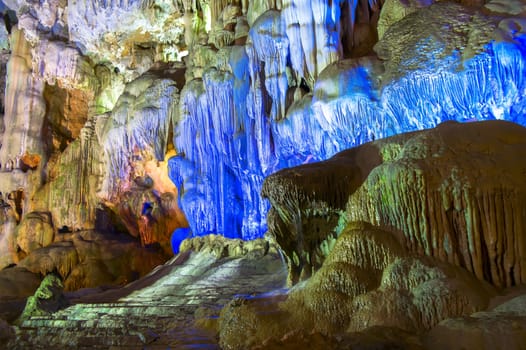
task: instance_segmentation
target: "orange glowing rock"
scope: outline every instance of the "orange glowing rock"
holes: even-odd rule
[[[31,154],[26,152],[20,159],[21,165],[26,167],[30,169],[34,169],[39,165],[41,160],[41,156],[37,154]]]

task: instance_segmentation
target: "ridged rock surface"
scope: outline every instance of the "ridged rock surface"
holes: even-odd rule
[[[441,263],[434,259],[411,256],[390,233],[364,223],[352,223],[342,232],[321,268],[307,281],[290,290],[285,300],[269,297],[262,300],[238,299],[233,301],[222,310],[219,322],[220,345],[226,349],[244,349],[273,340],[284,339],[291,334],[300,333],[321,334],[327,336],[340,335],[363,331],[371,327],[397,328],[411,333],[418,333],[431,329],[442,320],[463,315],[468,315],[486,308],[495,291],[489,284],[479,281],[467,271],[449,264]],[[245,337],[237,336],[241,330]]]
[[[44,143],[41,139],[41,130],[44,120],[46,106],[42,96],[44,87],[43,82],[33,76],[30,49],[30,45],[25,39],[22,31],[15,30],[11,37],[12,54],[7,66],[7,82],[5,100],[5,112],[3,120],[5,130],[10,134],[3,133],[2,140],[2,148],[0,148],[0,164],[2,172],[9,172],[19,170],[23,165],[22,157],[27,154],[42,157],[44,153]],[[4,175],[5,179],[2,183],[0,190],[6,194],[15,189],[15,184],[25,188],[27,180],[25,176],[13,176],[9,178]]]
[[[454,350],[467,349],[479,349],[483,350],[496,349],[522,349],[526,347],[526,295],[522,294],[517,296],[506,302],[488,311],[478,312],[468,316],[445,320],[440,323],[424,337],[424,344],[427,350],[445,349],[445,348]]]
[[[411,252],[432,257],[467,269],[479,278],[500,287],[526,283],[525,239],[526,211],[525,167],[522,161],[526,155],[526,129],[515,124],[498,121],[489,121],[468,124],[444,123],[433,129],[391,137],[342,152],[325,162],[283,170],[267,178],[262,193],[269,198],[273,208],[269,221],[271,231],[288,256],[292,282],[297,281],[305,265],[309,269],[316,266],[309,257],[318,250],[321,242],[338,234],[346,222],[361,221],[369,222],[390,232]]]
[[[104,153],[95,133],[96,119],[92,118],[87,121],[79,132],[78,137],[65,148],[60,157],[48,163],[47,182],[39,190],[33,204],[35,208],[42,211],[47,209],[52,215],[52,220],[55,230],[62,229],[69,231],[95,228],[97,221],[97,215],[100,219],[103,212],[97,193],[101,189],[104,173],[104,164],[100,154]]]
[[[174,81],[167,79],[159,79],[152,75],[145,75],[126,86],[113,111],[98,117],[97,135],[105,154],[105,176],[97,195],[104,200],[123,221],[131,235],[140,238],[142,244],[160,243],[168,253],[172,251],[169,245],[171,235],[175,228],[186,226],[186,221],[178,206],[177,197],[177,189],[168,177],[167,159],[174,155],[173,146],[168,138],[178,101],[178,90]]]

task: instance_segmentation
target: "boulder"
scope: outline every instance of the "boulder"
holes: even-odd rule
[[[105,234],[92,230],[58,234],[61,240],[53,243],[46,247],[34,251],[17,265],[32,272],[44,275],[53,272],[57,272],[64,282],[64,288],[69,291],[83,288],[107,285],[121,285],[132,281],[146,274],[154,267],[163,263],[168,257],[161,249],[153,247],[142,247],[139,242],[125,234]]]

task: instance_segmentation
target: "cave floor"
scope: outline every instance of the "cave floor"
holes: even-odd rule
[[[216,333],[195,325],[195,317],[201,320],[213,320],[217,317],[221,307],[237,295],[255,296],[267,293],[282,293],[286,280],[286,268],[278,254],[268,254],[262,257],[224,258],[219,259],[209,253],[201,253],[181,254],[164,265],[159,267],[143,278],[122,288],[108,290],[104,292],[83,291],[67,295],[73,305],[49,316],[41,317],[33,317],[23,322],[17,330],[17,338],[7,345],[9,349],[61,349],[66,348],[91,349],[218,349]]]

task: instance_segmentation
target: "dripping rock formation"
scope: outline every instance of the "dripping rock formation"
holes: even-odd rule
[[[524,349],[525,226],[526,35],[526,2],[522,0],[136,0],[114,1],[2,0],[0,8],[0,347],[18,348],[194,348],[198,346],[229,349],[266,348],[495,348]],[[59,302],[41,308],[47,297]]]
[[[499,287],[508,287],[526,283],[525,260],[526,189],[524,179],[526,169],[521,159],[526,156],[526,129],[516,124],[502,121],[462,123],[452,122],[444,123],[432,129],[399,135],[376,141],[339,153],[327,161],[282,170],[268,177],[263,185],[263,195],[269,198],[273,208],[269,214],[269,229],[287,255],[290,282],[294,283],[309,276],[321,266],[332,243],[348,223],[359,221],[368,222],[387,231],[404,247],[415,254],[428,256],[466,269],[480,279]]]

